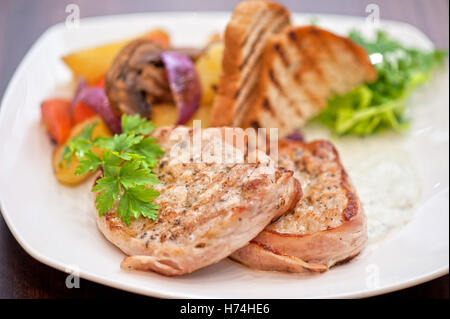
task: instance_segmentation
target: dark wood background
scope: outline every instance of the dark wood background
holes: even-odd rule
[[[77,0],[64,1],[54,0],[0,0],[0,96],[2,96],[11,77],[18,64],[32,44],[49,26],[64,21],[66,17],[65,8],[68,3],[79,4],[81,17],[139,12],[166,11],[184,11],[231,10],[238,1],[234,0],[111,0],[107,1]],[[68,289],[65,285],[66,274],[46,266],[36,261],[23,250],[14,239],[0,215],[0,298],[132,298],[141,298],[143,297],[82,280],[80,289]],[[443,0],[286,0],[281,2],[296,12],[345,14],[349,15],[364,16],[366,6],[370,3],[378,4],[380,8],[381,18],[403,21],[416,26],[428,35],[438,48],[449,48],[449,0]],[[418,286],[382,296],[376,298],[449,298],[449,275]],[[0,175],[0,182],[5,182]]]

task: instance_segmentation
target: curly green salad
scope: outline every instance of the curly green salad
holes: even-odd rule
[[[397,131],[403,131],[409,128],[409,120],[405,117],[406,99],[412,90],[429,79],[434,68],[439,65],[443,65],[448,52],[440,50],[426,52],[416,49],[405,47],[382,31],[378,32],[375,39],[371,41],[366,39],[357,31],[351,31],[349,37],[355,42],[365,48],[369,55],[377,60],[374,65],[379,76],[375,82],[358,86],[345,95],[332,97],[328,102],[328,106],[316,119],[328,127],[337,135],[347,135],[368,136],[389,129]]]

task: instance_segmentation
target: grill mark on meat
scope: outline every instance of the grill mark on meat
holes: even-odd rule
[[[224,164],[190,163],[185,164],[168,160],[173,146],[177,146],[183,141],[192,143],[191,129],[180,127],[166,129],[157,129],[152,135],[166,152],[160,160],[168,162],[155,168],[155,173],[160,179],[161,183],[153,186],[161,194],[154,200],[161,208],[157,223],[142,217],[131,220],[130,225],[126,227],[115,213],[110,213],[105,216],[96,216],[98,226],[107,239],[124,251],[128,256],[122,262],[121,267],[142,270],[151,270],[167,275],[179,275],[192,272],[199,268],[212,264],[224,258],[256,236],[270,221],[284,213],[298,202],[301,195],[300,185],[293,177],[293,172],[278,171],[272,176],[266,172],[263,165],[256,163],[233,164],[229,166]],[[202,132],[202,152],[209,152],[215,144],[215,138],[224,138],[225,131],[218,129],[207,129]],[[184,208],[185,198],[192,196],[191,209]],[[177,135],[181,141],[170,138]],[[238,130],[237,134],[244,134],[243,130]]]
[[[340,181],[340,187],[345,190],[345,195],[347,199],[347,203],[342,212],[342,216],[345,221],[349,221],[357,215],[360,207],[359,206],[358,200],[353,191],[350,185],[350,182],[347,174],[343,166],[340,164],[339,167],[339,172],[341,176]],[[277,235],[284,237],[289,237],[300,238],[310,236],[322,232],[332,231],[342,226],[337,226],[339,227],[329,228],[316,232],[308,234],[303,234],[285,233],[279,232],[273,229],[267,228],[264,231]],[[324,141],[320,140],[313,143],[302,143],[303,147],[314,153],[317,152],[318,149],[323,147],[328,148],[328,143]],[[335,160],[340,163],[340,159],[337,150],[333,147],[331,147],[331,151],[333,155]],[[307,198],[303,198],[302,200],[307,200]],[[286,214],[293,213],[292,211]]]
[[[342,165],[339,165],[339,169],[341,176],[340,186],[346,191],[347,202],[347,206],[343,209],[343,216],[346,221],[350,221],[352,217],[354,217],[358,211],[359,206],[357,199],[354,194],[351,188],[348,175]],[[340,162],[340,158],[336,148],[332,147],[332,152],[336,161]]]
[[[241,181],[235,178],[231,180],[232,176],[236,174],[235,168],[240,169],[237,164],[233,164],[232,166],[223,171],[221,175],[217,175],[212,179],[206,179],[209,183],[204,183],[205,179],[200,180],[196,183],[193,183],[189,186],[195,186],[196,184],[200,184],[204,186],[203,189],[211,189],[213,185],[223,182],[223,187],[235,187],[233,186]],[[176,238],[179,234],[173,229],[172,225],[180,226],[180,220],[175,212],[170,210],[164,201],[163,203],[158,204],[161,206],[159,218],[156,224],[160,224],[163,220],[166,226],[172,233],[169,238],[165,235],[160,237],[160,241],[163,242],[169,239],[172,240]],[[222,187],[218,192],[216,192],[209,197],[205,199],[205,203],[200,202],[196,205],[191,207],[193,210],[196,207],[204,205],[211,201],[215,202],[217,198],[217,202],[225,193],[225,191]],[[250,182],[242,184],[242,192],[249,192],[253,191],[258,187],[262,186],[262,180],[250,180]],[[184,230],[192,231],[198,226],[203,224],[207,221],[201,213],[194,220],[190,227],[184,227]],[[161,161],[162,165],[158,166],[158,170],[155,171],[163,184],[166,184],[167,175],[164,171],[162,174],[158,171],[167,165],[167,161],[163,159]],[[251,176],[259,166],[257,164],[250,170],[246,169],[248,179]],[[213,217],[218,217],[224,214],[224,211],[217,211]],[[192,129],[187,129],[187,134],[191,136]],[[165,135],[168,133],[165,130],[161,130],[161,135]],[[155,223],[151,223],[150,228],[154,229]],[[199,201],[195,196],[192,201]],[[172,185],[168,185],[166,189],[170,189]],[[192,194],[196,196],[201,194]],[[199,174],[195,174],[198,178]],[[203,176],[208,177],[204,173]],[[190,191],[186,184],[186,188]],[[200,178],[202,175],[200,172]]]
[[[259,242],[255,240],[252,240],[248,243],[256,245],[259,247],[269,251],[277,255],[283,256],[287,256],[283,254],[280,251],[276,250],[270,246],[266,244]]]

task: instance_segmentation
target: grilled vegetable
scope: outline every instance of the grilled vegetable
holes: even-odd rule
[[[85,103],[80,101],[81,102],[78,102],[74,109],[72,113],[72,120],[74,124],[75,125],[84,121],[87,119],[92,117],[96,115],[96,114],[92,109],[92,108]]]
[[[55,98],[44,101],[41,105],[41,116],[42,120],[48,131],[53,140],[58,144],[64,143],[69,136],[72,125],[70,110],[70,101],[63,99]]]
[[[178,111],[178,119],[176,124],[184,124],[189,120],[198,108],[201,97],[201,89],[199,80],[193,63],[189,57],[180,53],[167,51],[161,53],[161,58],[165,66],[169,83]]]
[[[103,89],[98,87],[86,87],[79,92],[78,100],[88,105],[95,113],[99,114],[104,121],[112,132],[116,134],[121,133],[121,127],[120,118],[116,115],[111,107],[107,97]]]
[[[157,127],[168,126],[173,125],[176,123],[178,116],[178,112],[176,106],[172,104],[168,103],[162,104],[155,104],[152,108],[152,123]],[[183,125],[189,126],[193,126],[193,120],[200,120],[202,128],[207,128],[209,124],[210,117],[211,111],[211,106],[203,105],[198,108],[189,121],[188,121]]]
[[[71,112],[72,114],[75,107],[80,101],[80,92],[88,87],[88,85],[84,77],[80,76],[78,79],[78,82],[74,97],[73,98],[71,102]]]
[[[293,141],[304,142],[304,137],[300,131],[296,130],[287,136],[286,135],[286,139],[293,140]]]
[[[152,123],[136,115],[132,116],[123,115],[121,119],[123,133],[117,134],[110,138],[103,138],[97,139],[94,133],[96,127],[95,123],[84,128],[79,136],[69,140],[68,145],[64,149],[60,164],[70,164],[75,157],[79,160],[75,174],[82,175],[102,169],[102,177],[96,180],[92,191],[97,193],[95,204],[100,216],[110,212],[117,203],[117,214],[128,226],[132,217],[137,218],[141,215],[144,217],[156,220],[159,207],[153,204],[153,200],[160,194],[150,186],[158,184],[159,180],[152,170],[157,164],[157,159],[164,153],[159,145],[155,144],[155,139],[147,137],[154,129]],[[95,147],[101,147],[102,151],[101,156],[95,152]]]
[[[53,154],[52,163],[54,172],[57,179],[60,183],[67,185],[76,185],[80,183],[90,176],[92,174],[88,173],[80,175],[75,174],[76,171],[79,164],[79,160],[75,155],[69,163],[65,161],[61,162],[64,150],[68,144],[62,144],[57,147]],[[100,137],[107,137],[112,135],[108,128],[99,116],[94,116],[74,126],[70,134],[70,139],[78,137],[86,127],[96,124],[92,131],[93,138]],[[99,156],[101,155],[101,150],[97,147],[92,147],[93,153]]]
[[[203,52],[195,63],[195,68],[199,77],[201,85],[202,94],[201,105],[209,105],[213,102],[220,76],[222,72],[222,60],[223,56],[224,46],[222,42],[215,42],[209,45],[204,53]]]
[[[61,59],[66,63],[73,73],[75,77],[84,76],[89,84],[93,84],[98,81],[107,71],[116,55],[117,55],[122,48],[136,38],[111,43],[96,47],[78,51],[65,56]],[[137,37],[140,38],[146,38],[159,43],[162,47],[169,48],[170,39],[168,34],[162,30],[154,30]]]
[[[151,112],[151,104],[158,102],[165,102],[172,101],[172,97],[164,68],[160,57],[163,47],[153,41],[146,39],[138,39],[128,44],[117,56],[106,74],[105,81],[105,90],[107,95],[114,110],[119,114],[138,114],[144,117],[148,117]]]

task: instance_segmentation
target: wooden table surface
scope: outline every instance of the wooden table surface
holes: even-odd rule
[[[79,5],[81,17],[139,12],[166,11],[183,11],[231,10],[238,1],[234,0],[138,0],[132,1],[114,0],[102,1],[76,0],[68,1],[46,0],[33,1],[23,0],[0,0],[0,96],[2,96],[11,77],[18,64],[32,44],[49,26],[64,21],[66,17],[65,8],[69,2]],[[36,261],[25,252],[14,239],[0,214],[0,298],[108,298],[112,297],[129,298],[141,298],[143,297],[82,280],[80,289],[68,289],[65,285],[66,274],[53,269]],[[368,4],[373,3],[379,5],[381,18],[403,21],[419,27],[439,48],[449,48],[449,0],[443,0],[332,0],[287,0],[282,2],[295,12],[343,14],[361,16],[366,16],[365,9]],[[449,276],[447,275],[430,282],[414,287],[382,296],[376,298],[449,298]],[[5,182],[0,175],[0,182]]]

